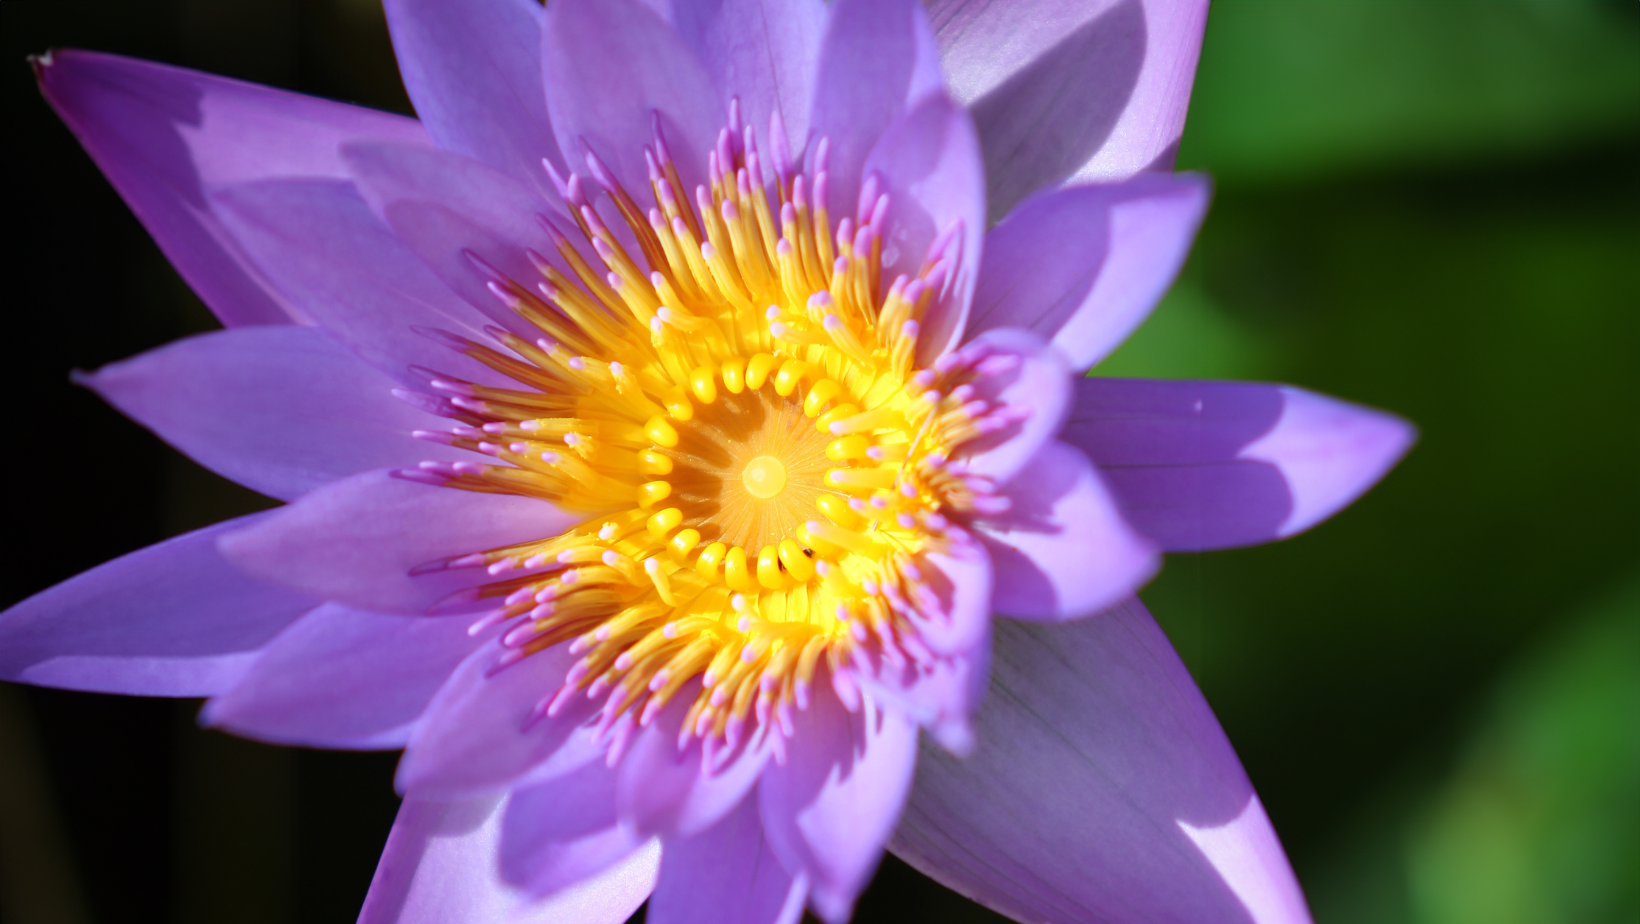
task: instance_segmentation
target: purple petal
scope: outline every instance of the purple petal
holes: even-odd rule
[[[221,535],[265,519],[269,514],[255,514],[179,536],[108,562],[24,600],[0,614],[0,679],[46,686],[148,696],[207,696],[224,692],[244,674],[261,646],[317,602],[307,597],[246,579],[217,553],[216,540]]]
[[[702,63],[673,29],[650,9],[633,0],[603,0],[597,3],[559,3],[548,6],[543,33],[542,57],[547,103],[560,146],[573,169],[584,173],[587,146],[606,163],[629,193],[638,196],[650,189],[643,148],[653,143],[653,119],[658,115],[667,144],[687,189],[706,181],[706,155],[728,115],[717,90]]]
[[[354,186],[345,180],[272,180],[229,187],[214,195],[222,219],[274,284],[309,317],[371,365],[413,389],[426,390],[427,382],[407,369],[416,365],[480,384],[517,387],[513,381],[470,358],[415,334],[414,327],[440,329],[483,342],[485,317],[447,287],[367,206]]]
[[[438,427],[443,421],[392,396],[393,382],[368,366],[333,339],[313,327],[283,326],[213,332],[178,341],[80,377],[79,381],[205,467],[267,495],[288,500],[345,477],[376,468],[413,465],[423,459],[457,460],[474,458],[472,453],[412,438],[414,429]]]
[[[933,604],[908,617],[916,629],[919,640],[937,654],[954,654],[970,651],[983,640],[989,618],[994,587],[991,562],[983,544],[970,543],[954,544],[944,550],[929,550],[915,555],[915,561],[921,572],[920,585],[930,592],[927,603]]]
[[[704,66],[718,88],[725,113],[730,99],[739,98],[745,124],[756,128],[760,142],[773,142],[766,133],[772,113],[778,112],[788,135],[785,140],[796,158],[800,159],[808,136],[809,113],[826,15],[824,3],[819,0],[676,0],[666,12],[675,30]]]
[[[560,169],[564,166],[546,109],[540,60],[541,6],[529,0],[391,0],[383,5],[405,87],[426,130],[438,147],[478,160],[507,173],[552,199],[557,196],[540,162],[547,157]]]
[[[1208,203],[1209,183],[1200,176],[1151,174],[1117,184],[1076,186],[1040,194],[1024,202],[988,235],[969,323],[970,334],[996,327],[1023,327],[1051,340],[1082,372],[1110,353],[1142,323],[1172,283],[1184,261]]]
[[[464,798],[499,791],[553,757],[559,770],[569,770],[603,754],[586,735],[575,735],[576,729],[593,713],[593,704],[581,695],[556,716],[541,716],[576,659],[560,644],[495,672],[502,648],[493,642],[470,655],[435,697],[413,734],[397,775],[398,789],[417,798]]]
[[[963,335],[981,259],[985,216],[983,166],[969,113],[941,94],[934,94],[890,124],[865,160],[865,175],[878,174],[890,199],[885,226],[882,261],[885,280],[902,274],[915,278],[925,265],[930,245],[942,234],[960,224],[960,235],[948,251],[953,260],[947,283],[924,318],[918,344],[918,358],[924,366],[956,345]]]
[[[460,618],[420,618],[372,613],[326,603],[294,623],[268,644],[242,680],[207,704],[201,721],[244,736],[277,743],[348,749],[396,749],[404,746],[416,719],[463,659],[489,637],[470,638],[466,631],[468,621]]]
[[[854,675],[864,687],[886,705],[892,707],[929,732],[942,748],[960,756],[970,753],[975,745],[971,717],[983,699],[987,687],[990,646],[989,620],[985,621],[979,640],[967,651],[926,661],[907,660],[894,665],[880,658],[869,662]]]
[[[220,544],[224,556],[247,573],[267,582],[307,591],[317,597],[376,612],[419,614],[446,595],[491,579],[484,568],[446,570],[412,576],[411,570],[429,563],[538,538],[552,537],[578,520],[543,501],[510,495],[486,494],[414,483],[378,471],[348,478],[307,495],[248,528],[222,536]]]
[[[1169,550],[1185,551],[1251,545],[1290,536],[1317,524],[1356,499],[1392,468],[1416,439],[1414,427],[1394,416],[1288,386],[1235,382],[1134,380],[1091,378],[1080,380],[1076,404],[1062,437],[1083,449],[1097,465],[1130,523]]]
[[[798,713],[785,764],[766,769],[758,790],[760,810],[768,842],[787,870],[809,874],[812,906],[824,920],[836,924],[848,919],[855,900],[879,861],[882,847],[895,826],[906,799],[916,761],[917,726],[893,709],[883,709],[867,701],[855,714],[846,711],[824,683],[810,708]]]
[[[692,837],[666,841],[660,871],[646,914],[646,924],[796,924],[801,918],[808,890],[806,876],[793,876],[785,870],[770,849],[764,835],[756,799],[746,799],[714,826]]]
[[[660,858],[659,842],[652,842],[596,875],[545,897],[537,897],[503,880],[499,855],[506,801],[505,796],[456,802],[442,802],[407,799],[402,804],[360,913],[359,924],[441,924],[474,921],[502,924],[622,924],[653,890]]]
[[[989,172],[992,216],[999,218],[1029,193],[1071,177],[1083,180],[1121,180],[1143,170],[1171,170],[1181,135],[1207,13],[1207,0],[1127,0],[1099,3],[1068,3],[1046,0],[973,3],[937,0],[930,9],[953,94],[975,111]]]
[[[975,523],[977,532],[989,551],[996,578],[992,605],[998,612],[1019,618],[1047,621],[1077,620],[1100,611],[1131,595],[1159,569],[1160,557],[1154,544],[1129,528],[1086,455],[1065,443],[1054,441],[1042,449],[1006,492],[1013,504],[1007,512]]]
[[[999,485],[1008,485],[1029,463],[1038,450],[1056,435],[1070,408],[1073,395],[1073,380],[1061,354],[1032,333],[1010,328],[991,329],[968,343],[953,358],[957,360],[990,355],[1019,358],[1013,369],[975,378],[975,397],[988,402],[1001,412],[1024,413],[1024,418],[961,446],[959,457],[970,472],[989,477]]]
[[[1136,599],[1093,619],[1053,626],[1001,621],[995,627],[993,695],[979,713],[977,751],[964,761],[925,748],[911,799],[892,846],[897,855],[943,884],[1015,919],[1078,922],[1226,921],[1308,922],[1302,896],[1228,740],[1158,627]]]
[[[680,690],[654,720],[636,736],[619,767],[616,800],[620,818],[640,833],[690,837],[712,826],[747,795],[766,765],[771,752],[764,734],[742,742],[730,757],[714,756],[715,765],[710,773],[703,772],[702,745],[698,738],[680,752],[678,744],[684,716],[701,689],[693,682]]]
[[[503,818],[501,841],[501,866],[504,879],[532,894],[543,895],[563,889],[628,857],[648,840],[616,821],[616,773],[599,760],[592,760],[569,773],[540,784],[514,789]]]
[[[414,120],[189,71],[110,55],[68,50],[53,52],[33,61],[40,90],[100,167],[179,272],[225,325],[282,324],[304,315],[268,284],[215,214],[207,193],[222,185],[280,176],[343,176],[336,145],[351,137],[379,137],[426,145],[426,135]]]
[[[943,87],[937,47],[921,5],[911,0],[836,0],[829,5],[829,16],[820,54],[810,126],[814,138],[830,138],[829,173],[830,211],[837,219],[849,214],[859,197],[865,159],[884,132],[904,112]]]

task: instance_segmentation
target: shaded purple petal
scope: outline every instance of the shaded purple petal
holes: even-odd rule
[[[348,749],[392,749],[405,746],[414,722],[463,659],[489,637],[470,638],[465,630],[469,621],[459,618],[420,618],[372,613],[325,603],[294,623],[267,645],[242,680],[207,704],[201,721],[244,736],[277,743]]]
[[[993,479],[999,485],[1006,485],[1024,469],[1038,450],[1056,434],[1069,411],[1073,396],[1073,380],[1061,354],[1035,334],[1012,328],[993,329],[966,343],[950,360],[966,362],[973,356],[983,366],[983,357],[1018,357],[1011,369],[980,376],[972,382],[975,398],[988,402],[1002,413],[1023,414],[1023,418],[962,445],[958,457],[968,471]]]
[[[412,736],[396,778],[400,791],[421,798],[462,798],[499,791],[552,757],[558,770],[572,769],[604,753],[585,735],[575,735],[576,729],[593,713],[593,703],[579,695],[556,716],[543,716],[546,705],[561,686],[575,658],[560,644],[495,672],[502,647],[493,642],[470,655],[435,697]]]
[[[404,85],[427,132],[440,148],[473,158],[505,172],[551,198],[557,196],[540,162],[546,157],[561,169],[564,165],[547,112],[541,80],[540,5],[529,0],[388,0],[384,7]]]
[[[1056,626],[1000,621],[995,626],[993,689],[978,717],[978,749],[964,761],[924,748],[912,796],[892,846],[897,855],[941,883],[1016,919],[1073,922],[1308,922],[1302,896],[1235,754],[1187,672],[1150,616],[1135,599],[1092,619]]]
[[[223,693],[245,673],[260,647],[317,602],[311,598],[246,579],[216,552],[218,536],[266,519],[265,513],[228,521],[165,541],[98,566],[19,603],[0,614],[0,679],[62,688],[152,696],[205,696]]]
[[[999,218],[1028,194],[1066,179],[1121,180],[1143,170],[1171,170],[1184,122],[1207,13],[1207,0],[1120,0],[1070,4],[1055,0],[1013,0],[976,3],[936,0],[930,10],[953,95],[973,109],[985,150],[993,219]]]
[[[801,918],[808,890],[806,876],[787,873],[770,849],[764,835],[756,799],[746,799],[714,826],[690,838],[668,840],[665,845],[658,879],[646,913],[646,924],[796,924]]]
[[[539,899],[503,880],[498,856],[506,804],[505,796],[457,802],[442,802],[407,799],[402,803],[360,914],[359,924],[447,924],[451,922],[482,921],[491,924],[622,924],[642,903],[654,887],[660,856],[659,842],[652,842],[599,874]]]
[[[479,384],[516,387],[516,383],[471,358],[434,343],[412,330],[416,327],[442,329],[482,342],[485,317],[447,287],[368,207],[350,181],[276,180],[228,187],[214,195],[222,219],[276,287],[314,321],[376,369],[415,389],[425,390],[428,382],[407,369],[413,364]]]
[[[224,555],[245,572],[271,583],[307,591],[313,595],[370,611],[419,614],[450,593],[491,579],[484,568],[444,570],[412,576],[410,570],[429,563],[558,533],[578,520],[543,501],[518,496],[477,493],[404,481],[379,471],[348,478],[307,495],[243,530],[223,535],[220,546]]]
[[[797,713],[785,763],[766,769],[758,789],[760,810],[769,843],[788,871],[802,871],[810,876],[811,904],[823,919],[834,924],[847,920],[856,898],[880,860],[883,845],[894,828],[910,786],[916,759],[917,726],[901,714],[866,701],[855,714],[846,711],[826,684],[821,684],[811,708]]]
[[[969,324],[970,334],[996,327],[1023,327],[1051,340],[1070,360],[1077,371],[1085,371],[1111,352],[1139,326],[1166,292],[1184,262],[1207,205],[1210,189],[1206,179],[1195,175],[1147,174],[1119,184],[1075,186],[1044,193],[1027,200],[988,234]]]
[[[864,664],[857,667],[857,679],[873,695],[928,731],[944,749],[960,756],[970,753],[975,744],[971,717],[983,699],[987,686],[990,650],[989,620],[986,620],[979,638],[970,649],[953,655],[892,663],[880,658],[866,658]]]
[[[829,5],[829,15],[821,48],[810,123],[814,138],[829,138],[830,213],[836,220],[853,212],[859,196],[865,159],[882,134],[901,114],[943,87],[937,47],[921,5],[912,0],[837,0]]]
[[[615,802],[621,819],[641,833],[688,837],[708,829],[744,798],[766,766],[771,752],[766,734],[751,735],[730,754],[713,753],[710,773],[703,770],[702,742],[697,738],[681,751],[678,746],[683,719],[700,692],[700,684],[692,682],[678,691],[664,709],[636,736],[619,767]]]
[[[1096,463],[1130,523],[1169,550],[1187,551],[1257,544],[1289,536],[1314,526],[1356,499],[1392,468],[1416,439],[1414,427],[1392,415],[1287,386],[1238,382],[1137,380],[1090,378],[1079,381],[1077,400],[1062,437],[1083,449]]]
[[[344,477],[382,467],[412,465],[423,459],[461,460],[474,454],[412,438],[413,429],[438,427],[443,421],[392,396],[393,382],[364,363],[320,329],[287,325],[215,332],[184,339],[81,376],[78,380],[202,465],[266,495],[289,500]]]
[[[426,145],[426,134],[414,120],[186,70],[104,54],[65,49],[34,60],[41,91],[135,213],[173,265],[225,325],[282,324],[304,315],[268,284],[215,214],[207,193],[218,186],[279,176],[343,176],[337,145],[354,137],[379,137]]]
[[[918,341],[918,364],[927,365],[962,339],[981,259],[985,216],[983,166],[973,124],[966,110],[950,101],[943,93],[936,93],[890,123],[865,160],[864,175],[878,174],[890,201],[883,232],[882,277],[890,280],[902,274],[914,279],[928,263],[930,245],[944,233],[961,228],[957,238],[946,248],[947,280],[923,319]],[[861,203],[861,214],[868,214],[874,203]]]
[[[548,107],[559,144],[572,168],[584,174],[587,145],[606,163],[629,193],[639,196],[650,188],[643,147],[653,143],[653,119],[658,115],[668,148],[674,156],[686,190],[706,181],[706,154],[728,116],[707,69],[673,29],[649,8],[633,0],[605,0],[597,3],[561,3],[548,6],[543,33],[542,58]]]
[[[760,142],[773,143],[768,133],[771,113],[778,112],[787,133],[786,141],[795,159],[800,161],[808,135],[809,113],[825,21],[825,3],[820,0],[675,0],[662,12],[713,79],[725,112],[731,98],[739,98],[745,123],[756,130]],[[765,166],[774,166],[767,159],[773,148],[764,147]]]
[[[616,773],[600,760],[591,760],[570,772],[543,783],[515,788],[510,795],[502,825],[500,856],[503,879],[531,894],[546,895],[572,885],[626,858],[649,840],[616,821]]]
[[[1019,618],[1047,621],[1062,621],[1087,617],[1133,594],[1161,565],[1157,547],[1128,526],[1086,455],[1067,444],[1055,440],[1042,449],[1006,492],[1013,504],[1007,512],[976,522],[976,531],[989,550],[996,580],[991,605],[1000,613]]]

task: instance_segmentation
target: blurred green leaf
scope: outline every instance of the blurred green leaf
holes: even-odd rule
[[[1168,378],[1259,378],[1268,376],[1279,348],[1244,322],[1226,312],[1193,280],[1181,280],[1135,333],[1093,371],[1101,376]]]

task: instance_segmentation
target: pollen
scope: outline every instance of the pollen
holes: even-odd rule
[[[818,671],[834,671],[865,650],[904,660],[926,652],[916,628],[924,611],[937,606],[923,557],[973,540],[949,517],[1000,503],[991,482],[956,463],[964,444],[1017,421],[1017,413],[976,398],[976,381],[1010,370],[1009,358],[973,346],[916,368],[921,319],[948,287],[961,226],[945,229],[915,275],[881,278],[888,198],[868,176],[858,212],[833,223],[828,201],[828,143],[821,139],[803,174],[780,145],[766,162],[736,106],[708,159],[708,184],[685,190],[657,120],[647,155],[648,189],[626,190],[591,150],[585,176],[546,168],[571,212],[570,221],[542,217],[556,254],[526,253],[539,278],[515,279],[472,257],[494,297],[521,321],[484,344],[439,331],[427,335],[509,377],[516,386],[503,388],[429,374],[428,394],[406,396],[459,421],[451,431],[416,434],[489,458],[424,464],[403,477],[458,489],[536,497],[583,516],[579,525],[551,538],[467,554],[422,568],[487,568],[487,581],[434,609],[456,611],[487,603],[473,634],[504,626],[502,667],[559,644],[579,658],[561,689],[544,691],[539,713],[554,714],[579,695],[601,700],[605,731],[646,725],[677,696],[686,696],[683,735],[731,747],[751,728],[790,728],[790,708],[805,708]]]

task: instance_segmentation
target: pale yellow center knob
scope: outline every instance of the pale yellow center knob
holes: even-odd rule
[[[743,481],[746,491],[753,496],[760,499],[772,498],[783,490],[787,481],[787,473],[784,464],[775,456],[763,455],[749,461],[743,471]]]

